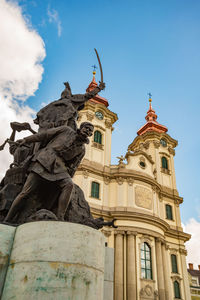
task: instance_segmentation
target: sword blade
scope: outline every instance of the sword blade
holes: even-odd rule
[[[99,65],[101,74],[101,82],[103,82],[103,74],[101,62],[97,51],[94,47],[95,53],[96,53]]]

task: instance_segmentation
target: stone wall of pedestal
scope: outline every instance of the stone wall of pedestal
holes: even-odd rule
[[[30,300],[34,299],[51,300],[59,300],[63,299],[70,300],[104,300],[104,272],[105,242],[103,234],[96,230],[86,226],[72,223],[48,221],[41,221],[39,222],[27,223],[18,227],[16,231],[3,291],[1,300],[7,300],[11,299],[20,300]]]
[[[106,247],[105,250],[105,260],[104,279],[104,295],[103,299],[106,300],[113,300],[113,296],[114,280],[114,250],[115,249]]]
[[[11,226],[3,225],[1,223],[0,228],[0,300],[1,298],[2,292],[8,266],[10,254],[12,248],[13,242],[14,237],[16,228]]]

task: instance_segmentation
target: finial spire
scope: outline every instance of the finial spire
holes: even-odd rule
[[[95,65],[92,66],[93,70],[93,75],[95,78],[96,70],[98,67]]]
[[[152,95],[149,91],[148,95],[149,97],[149,102],[152,102]]]
[[[152,100],[152,94],[150,93],[146,94],[149,96],[149,109],[145,118],[147,122],[147,123],[138,130],[137,134],[140,135],[144,134],[145,132],[150,131],[163,132],[167,132],[168,130],[165,126],[158,123],[157,120],[157,116],[154,109],[153,109],[151,104]]]

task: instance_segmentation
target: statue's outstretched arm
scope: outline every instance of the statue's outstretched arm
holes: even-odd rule
[[[105,89],[105,83],[101,82],[100,82],[99,86],[98,86],[89,92],[88,92],[84,95],[86,99],[90,99],[97,95],[100,91]]]

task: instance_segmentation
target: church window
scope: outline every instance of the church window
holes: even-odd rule
[[[141,163],[139,163],[142,168],[145,168],[146,166],[145,162],[141,161],[139,162]]]
[[[92,182],[91,191],[91,197],[99,199],[99,196],[100,184],[96,182]]]
[[[168,204],[166,206],[166,218],[170,220],[173,220],[172,210],[172,206]]]
[[[152,279],[152,268],[151,253],[151,249],[148,243],[144,242],[141,246],[141,277],[147,279]]]
[[[181,299],[180,294],[180,289],[178,281],[174,281],[174,294],[176,299]]]
[[[102,135],[100,131],[96,130],[94,133],[94,142],[99,143],[97,144],[102,144]]]
[[[177,263],[177,259],[176,255],[172,254],[171,257],[172,271],[174,273],[178,273]]]
[[[162,167],[163,169],[167,169],[168,171],[168,163],[167,158],[163,156],[162,159]]]

